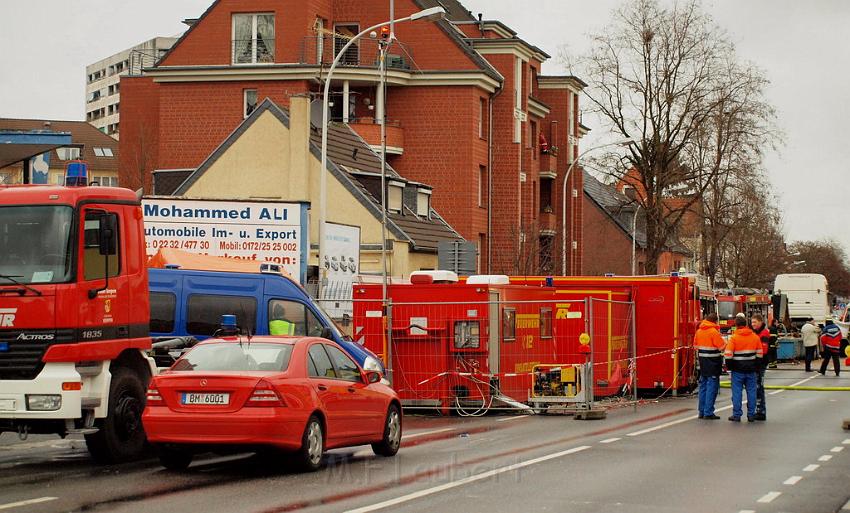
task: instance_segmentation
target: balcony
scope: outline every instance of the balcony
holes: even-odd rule
[[[540,160],[540,176],[553,179],[557,179],[557,152],[549,151],[545,153],[541,152],[539,162]]]
[[[315,35],[302,38],[299,64],[329,66],[348,41],[347,37],[327,35]],[[368,39],[361,39],[347,50],[337,66],[346,67],[360,67],[379,68],[379,61],[378,42]],[[406,70],[411,70],[414,62],[411,49],[399,41],[394,41],[391,46],[387,55],[386,63],[387,69]]]
[[[539,220],[540,234],[543,236],[553,236],[557,233],[558,227],[558,220],[553,212],[547,212],[545,207],[544,210],[539,215]]]
[[[349,126],[359,134],[376,152],[380,152],[381,146],[381,125],[372,118],[357,118],[349,121]],[[402,155],[404,146],[404,130],[400,125],[399,121],[393,120],[387,120],[386,132],[387,140],[387,154]]]

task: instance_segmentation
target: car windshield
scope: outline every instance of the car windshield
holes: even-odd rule
[[[26,284],[61,283],[69,281],[71,277],[72,246],[71,241],[73,210],[68,206],[2,206],[0,210],[0,274],[9,278],[0,280],[0,285],[16,282]]]
[[[177,371],[255,371],[280,372],[287,369],[293,348],[292,344],[240,343],[214,343],[197,345],[177,361],[171,369]]]

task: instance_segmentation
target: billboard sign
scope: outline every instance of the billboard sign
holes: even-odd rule
[[[294,279],[303,284],[306,274],[307,253],[309,246],[304,239],[310,235],[307,229],[307,204],[226,200],[203,200],[151,197],[142,200],[145,231],[146,252],[149,257],[162,248],[176,249],[196,254],[229,257],[255,261],[259,263],[268,262],[281,265]]]
[[[350,318],[353,314],[352,295],[352,286],[360,270],[360,227],[333,223],[327,223],[325,230],[325,243],[324,262],[319,263],[323,268],[324,275],[327,280],[321,290],[322,305],[333,318],[340,319],[347,314]]]

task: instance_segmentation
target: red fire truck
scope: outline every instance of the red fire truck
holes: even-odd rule
[[[0,186],[0,431],[50,434],[84,433],[91,454],[100,461],[120,461],[140,454],[146,441],[140,420],[148,382],[156,367],[144,351],[151,346],[148,323],[149,307],[141,206],[135,194],[129,190],[103,187]]]
[[[678,277],[622,278],[471,277],[463,283],[439,279],[439,272],[421,278],[414,276],[410,285],[389,285],[387,294],[393,307],[386,313],[382,307],[382,288],[377,285],[356,285],[354,320],[355,338],[382,357],[392,372],[393,384],[406,405],[448,406],[462,399],[486,400],[489,394],[499,394],[520,402],[533,402],[541,381],[551,382],[554,369],[567,394],[582,387],[576,372],[567,367],[592,361],[594,392],[596,396],[616,394],[629,380],[628,360],[634,349],[637,353],[638,387],[649,391],[682,390],[694,383],[692,344],[694,330],[700,317],[699,298],[691,279]],[[580,341],[582,334],[593,334],[591,356],[583,352]],[[636,348],[629,347],[632,322],[636,330]],[[634,300],[637,307],[633,315],[630,302]],[[588,312],[591,297],[594,311]]]
[[[717,296],[719,324],[724,331],[729,329],[734,325],[736,314],[743,313],[748,319],[753,315],[757,313],[762,315],[767,323],[772,304],[771,296],[764,294],[758,293],[758,291],[746,289],[747,290],[733,290],[728,293]]]

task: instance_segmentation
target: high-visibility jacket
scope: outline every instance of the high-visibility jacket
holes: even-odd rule
[[[719,326],[715,323],[711,322],[703,319],[694,337],[694,346],[697,351],[700,367],[700,374],[704,376],[719,376],[722,371],[722,356],[725,343],[719,331]]]
[[[725,352],[726,364],[730,371],[745,373],[756,372],[761,367],[761,358],[764,356],[761,339],[749,327],[739,327],[731,337],[726,347]]]
[[[821,341],[824,347],[837,353],[841,348],[841,343],[842,335],[839,326],[833,323],[829,323],[824,326],[823,333],[820,338]]]
[[[295,324],[285,320],[273,320],[269,322],[269,334],[275,336],[293,336],[295,333]]]

